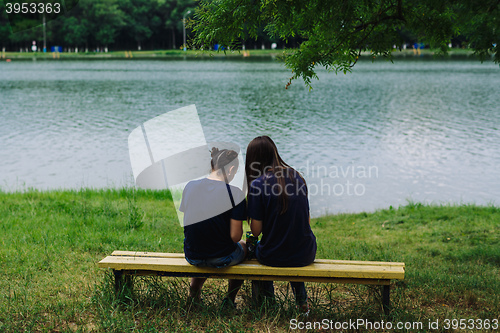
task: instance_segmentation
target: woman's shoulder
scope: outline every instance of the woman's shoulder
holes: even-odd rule
[[[278,178],[290,178],[294,179],[297,178],[302,179],[302,177],[300,173],[296,170],[292,168],[285,168],[277,170],[276,170],[265,173],[260,176],[253,181],[252,180],[252,184],[260,184],[275,180]]]
[[[298,171],[292,168],[290,168],[291,170],[290,174],[291,174],[294,179],[298,179],[301,182],[305,181],[304,180],[304,179],[301,173]]]
[[[190,191],[193,188],[195,188],[199,186],[200,181],[198,180],[190,180],[184,187],[184,192]]]
[[[302,179],[302,177],[300,173],[296,170],[294,168],[288,167],[289,168],[285,168],[278,170],[271,175],[272,178],[285,178],[290,180],[295,179]]]
[[[255,186],[256,187],[264,185],[268,181],[273,179],[276,178],[274,174],[272,172],[268,172],[261,175],[255,179],[251,182],[251,186]]]
[[[189,181],[185,186],[185,189],[197,188],[201,186],[206,186],[207,182],[207,178],[201,178],[203,179],[198,179]]]
[[[228,184],[229,188],[231,193],[235,199],[235,200],[239,199],[238,200],[241,201],[240,199],[245,198],[245,194],[244,193],[239,187],[231,185]]]

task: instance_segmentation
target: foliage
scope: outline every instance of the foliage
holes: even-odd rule
[[[106,45],[113,43],[119,31],[119,29],[125,25],[125,15],[119,8],[117,0],[82,0],[81,2],[83,11],[91,17],[90,26],[97,43],[101,45]]]
[[[144,40],[150,38],[153,32],[152,29],[157,28],[160,23],[155,9],[155,2],[148,0],[127,0],[123,1],[120,1],[120,7],[124,12],[129,14],[125,17],[126,25],[125,29],[127,32],[128,37],[134,40],[138,43],[138,47],[140,50],[140,43]]]
[[[11,29],[10,29],[8,17],[4,10],[0,10],[0,48],[5,46],[4,44],[11,32]],[[0,0],[0,8],[3,9],[3,5],[2,0]]]
[[[182,17],[189,10],[194,13],[195,0],[75,0],[68,12],[59,14],[56,18],[48,18],[46,26],[47,38],[47,46],[59,45],[66,47],[92,48],[115,45],[122,49],[128,49],[136,47],[140,50],[145,46],[150,49],[171,47],[176,49],[175,34],[182,36]],[[7,49],[30,48],[33,40],[40,42],[43,38],[41,18],[37,17],[37,19],[16,15],[15,29],[11,29],[11,22],[5,13],[3,4],[0,0],[0,47],[4,46]],[[167,36],[172,36],[172,42],[167,44]]]
[[[185,15],[189,10],[192,14],[194,12],[195,4],[195,0],[170,0],[170,8],[170,14],[165,22],[165,27],[170,30],[171,30],[173,39],[172,43],[175,44],[175,36],[174,31],[182,31],[183,27],[182,21]]]
[[[64,35],[64,42],[70,45],[83,45],[86,41],[89,33],[88,28],[88,22],[85,18],[80,21],[75,17],[71,16],[64,20],[63,27],[66,32]]]
[[[331,1],[309,0],[201,0],[192,25],[196,34],[194,41],[198,47],[206,48],[216,43],[224,45],[230,49],[238,48],[243,41],[257,38],[261,26],[269,36],[286,41],[299,37],[302,41],[297,51],[285,53],[285,64],[294,72],[290,80],[302,77],[309,86],[312,78],[317,78],[314,70],[316,66],[323,66],[332,71],[348,72],[354,66],[362,52],[369,52],[374,57],[379,56],[390,57],[394,48],[401,49],[405,42],[401,37],[403,31],[408,31],[418,37],[419,41],[440,49],[441,53],[445,53],[452,38],[463,35],[472,49],[483,61],[493,52],[496,62],[500,62],[500,56],[498,52],[500,37],[500,3],[496,0],[487,0],[479,2],[471,0],[452,1],[416,0],[337,0]]]

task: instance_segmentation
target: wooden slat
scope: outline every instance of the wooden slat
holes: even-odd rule
[[[362,261],[340,260],[316,259],[314,263],[336,264],[349,265],[359,265],[382,266],[397,266],[404,267],[406,264],[399,262],[390,262],[368,261]],[[148,252],[122,251],[115,251],[110,255],[113,256],[141,257],[167,258],[184,258],[184,253],[170,253]]]
[[[272,267],[262,265],[255,261],[247,261],[237,265],[225,268],[218,269],[212,268],[199,268],[191,265],[185,260],[183,256],[172,257],[124,256],[108,256],[101,261],[98,265],[103,268],[111,268],[117,270],[146,270],[167,272],[190,273],[200,273],[227,274],[251,276],[277,276],[290,277],[333,278],[384,279],[404,279],[404,266],[353,264],[342,263],[338,264],[319,262],[313,264],[305,267]]]
[[[314,282],[325,283],[357,284],[384,285],[390,285],[390,279],[378,279],[334,278],[312,277],[301,277],[279,276],[263,276],[251,275],[251,280],[280,281]],[[155,275],[159,276],[176,277],[182,276],[177,273],[173,274],[169,272],[151,271],[144,270],[134,271],[125,270],[122,272],[126,275],[148,276]],[[200,273],[197,277],[217,278],[226,279],[231,279],[248,280],[250,275],[221,274]],[[191,273],[190,277],[193,276]]]
[[[116,250],[110,255],[113,256],[118,256],[139,257],[147,257],[166,258],[184,258],[184,253],[170,253],[148,252],[126,251],[122,251]]]

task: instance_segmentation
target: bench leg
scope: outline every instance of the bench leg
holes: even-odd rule
[[[252,303],[257,306],[259,306],[267,299],[270,303],[275,301],[273,282],[271,281],[252,280]]]
[[[115,279],[115,291],[116,295],[120,295],[119,294],[123,288],[123,272],[120,270],[113,270],[114,275]]]
[[[252,290],[252,303],[255,305],[261,304],[262,300],[262,288],[260,283],[259,282],[261,281],[251,280]]]
[[[383,285],[382,288],[382,296],[383,310],[386,315],[388,315],[390,310],[390,285]]]
[[[133,281],[132,276],[124,274],[123,271],[119,270],[113,270],[114,275],[115,279],[115,292],[117,296],[117,297],[122,298],[127,295],[128,295],[129,297],[132,292],[133,288]]]

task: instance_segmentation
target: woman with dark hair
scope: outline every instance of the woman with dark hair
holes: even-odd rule
[[[245,171],[247,176],[248,188],[248,214],[253,235],[262,237],[256,248],[256,256],[259,262],[265,265],[279,267],[297,267],[306,266],[314,262],[316,251],[316,239],[311,229],[309,212],[308,193],[306,182],[300,174],[281,159],[275,144],[269,136],[261,136],[252,140],[247,148]],[[295,295],[297,303],[302,311],[308,312],[307,295],[304,282],[291,282],[292,289]],[[254,286],[254,291],[260,290],[264,296],[274,298],[273,281],[255,281]]]
[[[238,154],[232,150],[212,148],[211,174],[206,178],[189,182],[183,192],[180,211],[184,212],[184,246],[185,258],[189,263],[198,267],[209,267],[220,268],[235,265],[244,260],[247,250],[245,242],[241,240],[243,232],[242,223],[246,218],[246,204],[243,192],[236,187],[229,185],[238,170]],[[228,294],[223,301],[223,305],[230,305],[234,307],[236,295],[244,280],[237,280],[229,279]],[[206,278],[192,278],[190,284],[190,299],[196,301],[200,301],[201,290]]]

